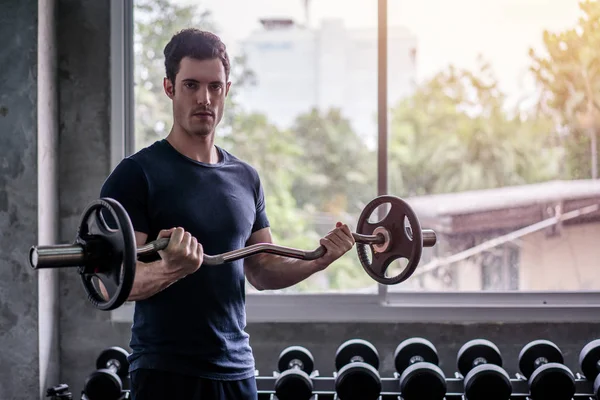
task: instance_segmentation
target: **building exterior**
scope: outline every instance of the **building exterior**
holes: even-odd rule
[[[417,197],[406,200],[418,215],[422,227],[434,229],[438,235],[438,244],[432,249],[424,249],[424,257],[413,277],[409,279],[412,287],[407,289],[478,291],[482,290],[501,291],[509,290],[522,291],[571,291],[600,290],[600,180],[580,180],[576,181],[554,181],[520,186]]]
[[[263,19],[261,29],[255,31],[240,44],[249,66],[256,78],[256,85],[240,92],[239,100],[247,110],[266,114],[270,121],[283,128],[290,127],[299,114],[307,112],[314,107],[323,110],[333,107],[340,108],[344,116],[350,119],[353,127],[360,136],[373,140],[377,131],[377,29],[348,29],[341,20],[323,20],[318,28],[313,30],[302,27],[290,19]],[[405,29],[390,27],[388,31],[388,102],[392,105],[413,91],[416,73],[416,38]]]

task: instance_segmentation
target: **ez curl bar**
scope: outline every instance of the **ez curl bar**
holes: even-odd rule
[[[28,255],[32,269],[77,267],[89,300],[96,308],[107,311],[120,307],[128,298],[134,282],[136,266],[139,257],[154,255],[168,246],[169,238],[162,238],[137,247],[133,225],[124,207],[116,200],[109,198],[100,198],[90,203],[82,214],[76,238],[72,244],[32,246]],[[377,282],[388,285],[401,283],[413,274],[420,260],[423,247],[434,247],[438,238],[433,230],[422,230],[417,216],[408,204],[398,197],[386,195],[375,198],[363,209],[357,224],[357,233],[353,233],[360,262],[367,274]],[[297,259],[312,260],[322,257],[327,250],[321,246],[311,252],[268,243],[260,243],[216,255],[204,255],[203,265],[219,265],[262,253],[269,253]],[[394,276],[386,276],[389,265],[398,258],[406,258],[408,262],[404,269]],[[368,220],[379,205],[390,204],[387,215],[381,221],[374,223]],[[93,282],[94,277],[102,281],[110,297],[107,301]],[[109,212],[117,225],[117,229],[110,229],[102,214],[104,210]]]

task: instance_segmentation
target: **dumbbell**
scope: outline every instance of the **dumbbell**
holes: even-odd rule
[[[586,344],[581,351],[579,357],[579,364],[582,372],[588,381],[593,382],[593,392],[596,399],[600,399],[600,339],[597,339]]]
[[[123,379],[127,377],[129,373],[129,363],[127,359],[128,355],[127,351],[119,347],[110,347],[101,352],[96,361],[96,366],[97,370],[91,373],[87,378],[85,382],[83,392],[89,400],[119,400],[123,395]]]
[[[46,393],[46,397],[52,398],[49,400],[72,400],[73,398],[72,394],[67,384],[60,384],[53,387],[47,388]]]
[[[309,350],[300,346],[290,346],[283,350],[279,356],[278,365],[278,370],[280,373],[276,378],[274,387],[276,396],[280,400],[310,400],[313,390],[313,382],[309,375],[313,372],[314,366],[314,358]]]
[[[382,389],[381,379],[378,371],[379,365],[379,355],[377,350],[370,342],[360,339],[351,339],[341,344],[336,352],[335,361],[335,365],[337,373],[335,379],[335,388],[337,396],[340,400],[378,400]]]
[[[458,370],[463,377],[465,400],[509,400],[512,393],[512,386],[509,375],[502,367],[503,361],[500,351],[496,345],[489,340],[481,339],[474,339],[466,343],[459,349],[457,357],[457,364]]]
[[[543,400],[547,399],[560,400],[572,400],[576,389],[574,374],[564,364],[563,354],[557,345],[547,340],[535,340],[524,346],[519,355],[519,368],[521,372],[528,380],[531,400]]]
[[[446,394],[447,388],[444,372],[438,367],[439,359],[437,351],[434,345],[429,341],[423,338],[411,338],[405,340],[398,345],[394,353],[395,370],[400,374],[399,383],[401,396],[405,400],[443,400]]]

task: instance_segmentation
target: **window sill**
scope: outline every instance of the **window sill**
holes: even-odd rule
[[[270,323],[277,322],[300,323],[496,323],[550,323],[581,322],[596,323],[600,322],[600,292],[595,291],[583,292],[418,292],[388,293],[385,297],[375,294],[275,294],[265,293],[247,295],[247,323]],[[111,313],[111,321],[131,323],[133,319],[133,303],[127,303]]]

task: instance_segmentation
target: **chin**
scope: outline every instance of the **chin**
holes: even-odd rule
[[[213,131],[210,129],[197,129],[195,130],[193,129],[189,131],[193,136],[198,137],[205,137],[210,135]]]

